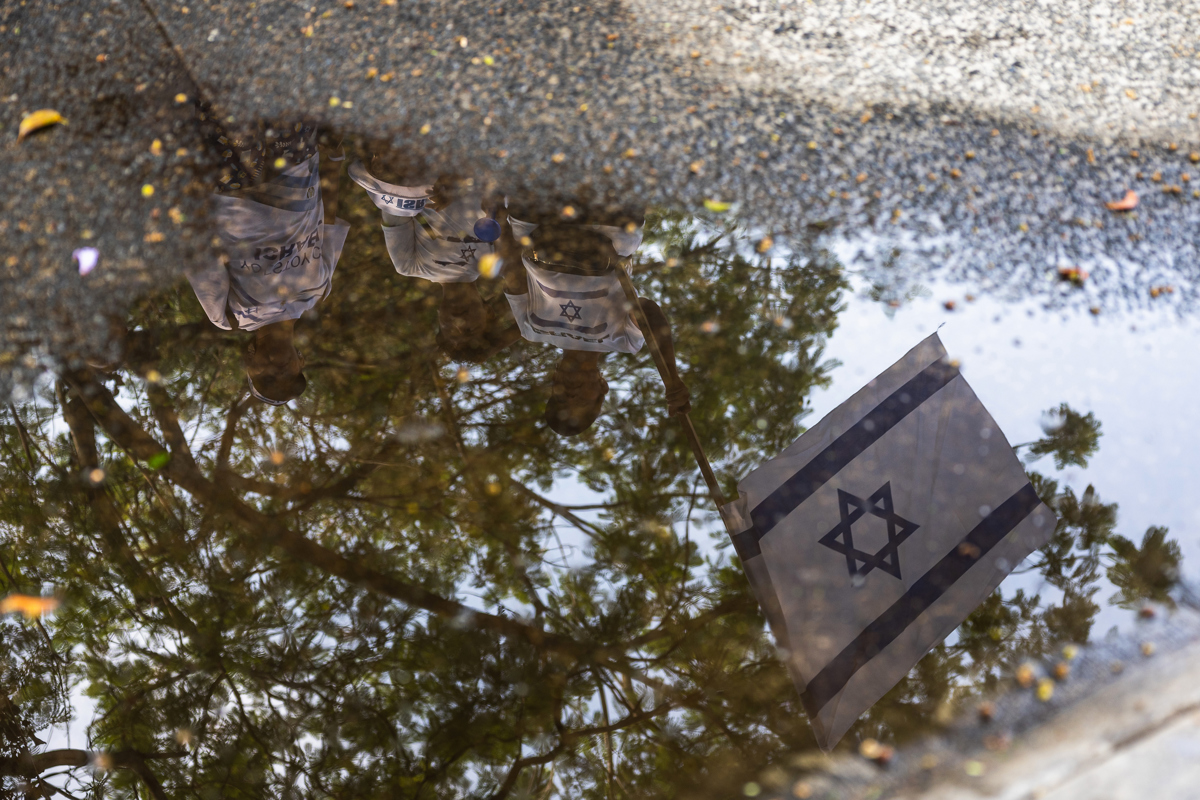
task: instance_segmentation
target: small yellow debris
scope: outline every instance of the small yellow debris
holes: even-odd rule
[[[869,111],[864,112],[860,118],[860,124],[865,124],[871,120],[873,116],[873,112]]]
[[[375,67],[370,67],[367,71],[366,76],[368,79],[375,78],[378,74],[378,69]]]
[[[974,150],[968,150],[965,154],[966,159],[970,160],[975,158],[976,154]]]
[[[141,192],[142,196],[148,198],[153,196],[155,192],[154,186],[150,184],[144,184],[141,188]]]
[[[866,181],[868,177],[866,173],[862,172],[856,176],[856,182],[861,184]]]
[[[187,148],[181,147],[176,150],[175,155],[180,158],[186,157],[188,154]]]
[[[1200,163],[1200,152],[1191,152],[1189,155],[1189,160],[1193,163]]]
[[[980,777],[986,772],[986,765],[981,761],[972,759],[965,762],[964,765],[964,770],[969,777]]]
[[[1070,661],[1077,657],[1078,653],[1078,646],[1069,644],[1064,646],[1062,650],[1062,655],[1065,660]]]
[[[1139,198],[1136,192],[1132,190],[1127,190],[1125,196],[1120,200],[1105,203],[1106,209],[1114,211],[1126,211],[1133,210],[1138,204]]]
[[[95,59],[97,63],[105,63],[108,57],[107,54],[98,54]]]
[[[1065,680],[1070,675],[1070,666],[1065,662],[1059,662],[1055,664],[1052,673],[1054,678],[1059,681]]]
[[[1031,664],[1026,663],[1021,665],[1016,672],[1016,679],[1019,685],[1023,688],[1028,688],[1033,685],[1035,678],[1034,668]]]
[[[1132,100],[1138,97],[1137,93],[1132,89],[1126,89],[1125,94],[1128,98]]]
[[[1039,701],[1046,702],[1050,700],[1054,692],[1054,682],[1049,678],[1042,678],[1037,685],[1036,696]]]
[[[158,156],[162,154],[162,141],[156,138],[152,142],[150,148],[150,153],[153,155]]]
[[[182,224],[185,218],[180,208],[176,206],[168,209],[168,215],[172,222],[177,225]]]
[[[0,613],[5,614],[19,612],[30,620],[52,612],[58,607],[59,601],[52,597],[33,596],[13,593],[0,600]]]
[[[422,125],[418,132],[422,135],[427,135],[431,130],[431,126],[427,123]]]
[[[314,26],[310,24],[310,25],[303,27],[301,30],[305,37],[312,37],[314,34]]]
[[[587,103],[583,103],[579,105],[579,110],[582,114],[582,112],[587,112],[589,107]]]
[[[189,97],[184,93],[179,93],[175,95],[174,99],[177,104],[187,103]]]
[[[485,486],[486,493],[492,496],[499,495],[502,491],[502,487],[500,483],[496,481],[489,481]]]
[[[151,231],[144,236],[144,241],[150,243],[155,243],[164,241],[165,237],[163,233],[156,231]]]
[[[1152,174],[1151,179],[1154,182],[1161,182],[1162,178],[1161,172],[1157,171]]]
[[[772,248],[774,243],[772,237],[766,234],[759,242],[756,247],[757,252],[761,253],[765,253]]]
[[[695,174],[699,174],[702,170],[703,166],[703,160],[692,161],[689,167],[689,171]]]
[[[54,124],[66,125],[68,121],[53,109],[42,109],[33,112],[22,118],[18,130],[18,141],[22,140],[31,133]]]
[[[495,60],[493,56],[487,55],[482,58],[484,64],[488,66],[492,66],[495,64]]]
[[[807,148],[810,150],[814,150],[818,149],[818,144],[815,140],[807,142]]]
[[[624,158],[630,159],[635,158],[637,154],[636,150],[632,148],[628,148],[622,154]]]
[[[792,795],[799,800],[807,800],[812,797],[813,791],[810,785],[803,780],[799,780],[792,786]]]
[[[1086,151],[1087,164],[1094,165],[1096,161],[1093,149],[1089,147]]]
[[[1155,652],[1156,648],[1154,644],[1150,642],[1143,642],[1140,648],[1143,656],[1148,657],[1152,656]]]
[[[499,272],[500,262],[499,257],[493,253],[489,253],[480,258],[478,264],[480,274],[486,278],[495,278]]]
[[[335,96],[331,96],[328,101],[328,105],[331,107],[337,107],[341,105],[341,99]]]
[[[950,171],[950,176],[956,179],[961,177],[961,171],[956,168],[952,168]]]
[[[697,59],[700,57],[701,53],[698,51],[692,50],[689,55],[693,59]]]
[[[706,199],[704,202],[704,207],[711,212],[716,213],[722,213],[726,211],[731,207],[731,203],[712,199]]]
[[[395,76],[394,72],[390,71],[379,76],[379,80],[382,82],[388,82],[392,80]]]
[[[859,753],[865,758],[872,760],[878,759],[883,755],[887,748],[876,740],[872,738],[867,738],[862,741],[859,746]]]
[[[882,744],[875,739],[869,738],[863,740],[860,744],[859,751],[862,756],[882,766],[886,766],[892,759],[894,755],[894,748],[890,746]]]
[[[560,164],[564,162],[566,158],[565,154],[561,152],[556,152],[551,157],[551,161],[556,164]]]

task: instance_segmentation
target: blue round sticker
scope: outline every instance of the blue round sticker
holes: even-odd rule
[[[500,237],[501,231],[500,225],[496,220],[489,218],[482,218],[474,223],[474,233],[475,237],[484,242],[494,242]]]

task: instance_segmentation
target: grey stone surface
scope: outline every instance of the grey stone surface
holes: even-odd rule
[[[985,720],[971,707],[961,718],[933,726],[928,738],[901,746],[883,768],[858,755],[801,756],[798,772],[764,777],[763,800],[805,799],[842,800],[893,798],[900,800],[972,800],[983,797],[1010,800],[1122,800],[1146,797],[1192,797],[1200,770],[1200,613],[1184,606],[1140,624],[1137,630],[1085,647],[1070,664],[1070,675],[1052,682],[1053,692],[1048,698],[1038,698],[1035,685],[1022,688],[1010,677],[1002,693],[990,700],[993,716]],[[1038,678],[1049,678],[1053,664],[1032,664]]]

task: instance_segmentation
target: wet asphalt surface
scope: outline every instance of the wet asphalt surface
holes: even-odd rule
[[[203,205],[215,166],[188,120],[195,97],[216,103],[231,130],[265,119],[306,117],[433,170],[490,174],[506,191],[570,197],[586,191],[706,214],[705,200],[733,203],[730,213],[777,238],[820,230],[861,243],[862,268],[885,277],[890,265],[948,275],[987,289],[1110,313],[1160,302],[1185,314],[1193,304],[1200,189],[1194,58],[1183,53],[1196,22],[1149,6],[1016,8],[948,4],[920,9],[895,2],[862,5],[729,3],[413,2],[409,0],[228,3],[104,0],[60,4],[0,2],[0,173],[8,187],[0,227],[6,244],[0,278],[0,372],[21,384],[41,365],[104,348],[108,320],[144,291],[176,281],[189,261],[212,258]],[[17,142],[15,133],[24,112],[53,107],[70,121]],[[1070,292],[1056,277],[1058,267],[1084,263],[1092,274],[1084,290]],[[100,249],[100,267],[80,278],[70,254],[83,245]],[[1114,213],[1103,207],[1130,188],[1142,195],[1136,212]],[[1067,97],[1065,88],[1095,81],[1094,90]],[[1178,291],[1152,298],[1150,289],[1168,284]]]

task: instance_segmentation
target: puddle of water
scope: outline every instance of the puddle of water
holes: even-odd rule
[[[224,783],[248,795],[410,793],[520,797],[653,795],[728,796],[818,742],[717,513],[714,490],[724,494],[944,322],[947,347],[1061,519],[1051,544],[1030,556],[946,641],[937,645],[847,732],[844,749],[867,737],[898,744],[928,733],[980,695],[1014,685],[1018,668],[1175,606],[1178,579],[1197,549],[1186,479],[1195,472],[1184,403],[1197,331],[1164,278],[1160,306],[1136,315],[1104,304],[1087,280],[1049,266],[1019,284],[973,273],[924,271],[905,259],[856,260],[864,240],[819,225],[791,238],[749,228],[718,203],[698,213],[640,205],[627,195],[507,187],[486,175],[433,174],[408,153],[290,123],[239,136],[201,119],[213,166],[197,173],[211,195],[206,218],[158,209],[160,224],[201,230],[213,248],[187,264],[188,280],[134,299],[130,313],[106,319],[108,346],[88,355],[47,355],[39,382],[16,394],[2,420],[4,592],[57,599],[52,614],[3,617],[4,758],[15,759],[2,781],[47,781],[76,793],[141,784],[166,797]],[[714,485],[698,470],[693,445],[712,463]],[[684,411],[696,429],[695,446],[676,416]]]

